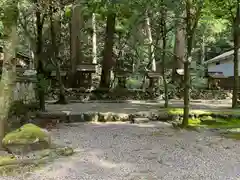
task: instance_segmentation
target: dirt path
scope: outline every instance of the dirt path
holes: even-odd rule
[[[239,142],[227,139],[223,139],[212,132],[207,131],[202,133],[172,130],[169,125],[161,123],[153,123],[137,125],[123,124],[88,124],[78,123],[80,124],[63,125],[58,129],[53,130],[52,133],[58,143],[66,144],[72,146],[78,151],[74,156],[56,161],[37,172],[16,178],[16,180],[87,180],[183,180],[235,180],[240,178],[239,170],[240,168],[240,146]],[[12,178],[1,178],[1,180],[15,180]]]

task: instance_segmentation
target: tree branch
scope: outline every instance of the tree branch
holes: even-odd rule
[[[190,31],[191,33],[192,35],[195,30],[198,24],[198,22],[201,16],[201,12],[203,7],[203,3],[202,3],[199,8],[198,8],[196,12],[194,21],[193,26],[192,26]]]

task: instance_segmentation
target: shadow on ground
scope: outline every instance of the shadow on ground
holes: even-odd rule
[[[84,123],[62,125],[57,129],[52,130],[52,134],[58,143],[70,145],[78,151],[74,156],[57,161],[32,175],[29,175],[28,179],[52,179],[57,180],[63,179],[112,180],[131,180],[135,179],[164,180],[170,180],[174,179],[179,180],[202,179],[216,180],[221,179],[239,179],[238,171],[240,167],[239,161],[240,161],[239,143],[229,139],[225,139],[213,132],[209,131],[204,131],[200,133],[192,131],[178,130],[173,129],[167,124],[154,122],[156,123],[140,124],[132,125],[127,123],[83,124]]]
[[[139,101],[127,101],[123,103],[108,103],[110,102],[104,103],[99,102],[79,103],[73,103],[65,105],[58,105],[48,104],[47,107],[48,112],[54,112],[54,113],[58,112],[67,111],[74,114],[85,112],[99,112],[106,113],[104,112],[121,113],[125,113],[127,114],[145,112],[158,112],[163,106],[164,102],[162,101],[157,102]],[[229,101],[193,101],[190,108],[195,109],[211,109],[218,110],[225,109],[230,107],[230,105]],[[183,102],[179,100],[172,100],[169,104],[170,107],[179,107],[177,108],[183,107]]]

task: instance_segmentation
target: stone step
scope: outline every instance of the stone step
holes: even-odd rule
[[[140,123],[146,123],[150,122],[150,119],[146,117],[134,117],[131,123],[139,124]]]

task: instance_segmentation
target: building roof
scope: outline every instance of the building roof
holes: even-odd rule
[[[224,76],[223,72],[208,72],[208,76],[214,78],[226,78],[226,76]]]
[[[17,57],[20,58],[24,58],[25,60],[29,60],[30,58],[28,55],[22,52],[17,51],[16,54]],[[0,53],[4,52],[3,51],[3,46],[0,45]]]
[[[234,54],[234,50],[230,50],[232,51],[228,51],[211,59],[205,62],[204,63],[204,64],[208,64],[213,63],[224,60],[230,56],[232,56]],[[239,53],[240,56],[240,48],[238,53]]]

